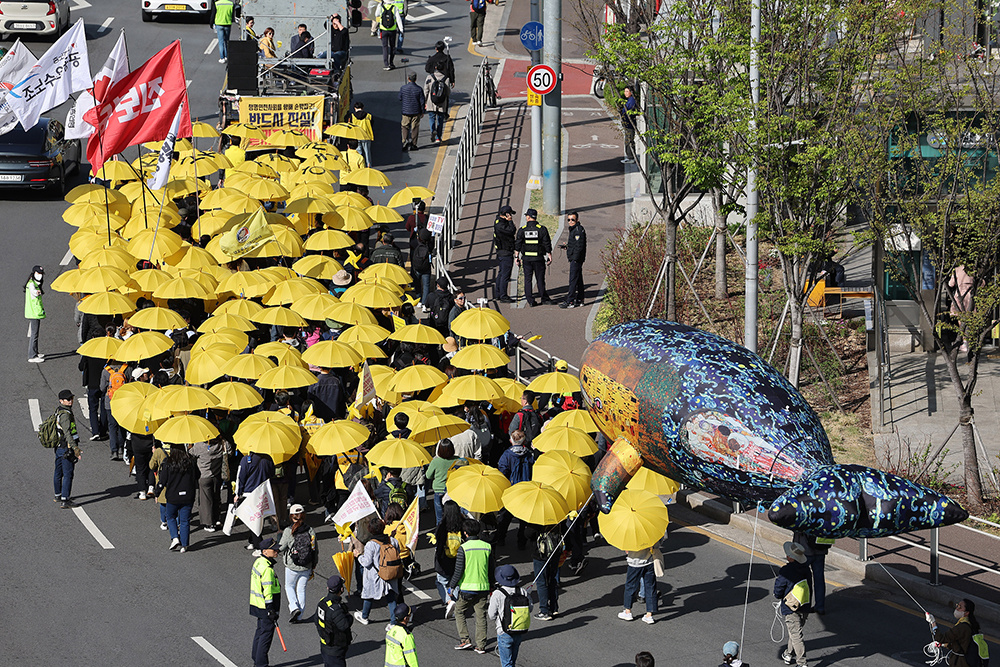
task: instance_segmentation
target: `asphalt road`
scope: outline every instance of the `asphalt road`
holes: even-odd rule
[[[0,551],[5,571],[0,656],[10,665],[248,665],[254,622],[247,612],[250,556],[243,548],[245,532],[233,535],[192,533],[192,548],[186,555],[167,551],[168,537],[160,530],[156,505],[133,499],[134,483],[121,463],[110,463],[106,443],[89,443],[85,417],[77,412],[85,443],[73,490],[81,510],[60,510],[51,500],[52,453],[39,447],[32,424],[53,410],[59,389],[81,391],[70,297],[49,291],[44,296],[48,316],[41,327],[41,351],[48,355],[45,364],[27,364],[21,287],[33,263],[47,266],[49,282],[58,274],[71,230],[59,217],[66,204],[37,194],[3,194],[0,198],[0,234],[5,260],[0,267],[7,288],[0,293],[0,316],[6,324],[0,342],[5,400],[0,405],[0,419],[5,426],[4,464],[0,470]],[[618,621],[625,567],[621,553],[605,545],[595,546],[583,577],[565,577],[560,618],[548,624],[536,621],[519,660],[524,665],[628,665],[638,650],[651,650],[663,664],[717,664],[721,644],[742,634],[748,555],[742,547],[677,523],[666,548],[668,573],[661,579],[662,609],[655,626]],[[919,649],[927,640],[925,625],[899,591],[880,591],[851,583],[831,594],[828,616],[809,620],[806,643],[816,664],[842,664],[864,658],[869,666],[924,663]],[[194,114],[211,121],[223,72],[215,52],[205,53],[214,35],[207,26],[173,21],[142,25],[136,4],[112,1],[74,11],[88,22],[92,68],[99,68],[123,26],[128,34],[133,67],[177,37],[182,40]],[[426,183],[435,162],[434,150],[403,156],[396,151],[396,95],[402,72],[382,73],[375,42],[362,33],[357,38],[355,91],[377,118],[376,131],[392,139],[376,151],[376,163],[399,182]],[[424,665],[496,662],[497,658],[454,653],[454,622],[442,620],[434,588],[430,552],[423,540],[417,556],[424,569],[406,600],[415,606],[417,646]],[[780,647],[768,638],[773,616],[770,601],[771,566],[760,562],[752,568],[743,655],[754,664],[776,664]],[[446,13],[427,20],[406,39],[420,61],[429,53],[428,46],[445,33],[465,37],[467,4],[453,0],[439,5]],[[320,665],[317,637],[312,626],[282,624],[289,652],[272,646],[272,665]],[[386,610],[377,606],[370,626],[358,628],[350,655],[352,664],[381,664]],[[308,585],[312,604],[323,595],[323,578],[332,572],[332,528],[320,527],[321,575]],[[460,84],[471,81],[474,58],[456,48]],[[525,574],[531,565],[522,551],[505,554]],[[675,510],[673,517],[699,523],[700,518]],[[40,54],[47,45],[33,42],[30,46]]]

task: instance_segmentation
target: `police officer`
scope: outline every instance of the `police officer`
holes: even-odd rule
[[[587,242],[586,233],[579,221],[579,213],[574,211],[567,214],[568,240],[559,246],[567,250],[567,258],[569,262],[569,282],[567,294],[564,302],[560,304],[560,308],[571,308],[583,305],[584,293],[584,285],[582,275],[582,267],[586,257],[586,248]]]
[[[532,282],[532,275],[536,278],[541,301],[546,303],[550,303],[545,284],[545,269],[551,262],[552,246],[548,230],[537,223],[537,211],[529,208],[525,213],[525,225],[517,231],[515,239],[515,261],[525,269],[524,283],[527,303],[529,307],[535,307],[535,303]]]
[[[515,237],[517,232],[517,228],[513,221],[514,209],[508,205],[502,207],[495,222],[493,235],[495,248],[499,264],[496,276],[494,290],[494,297],[498,302],[508,303],[512,301],[507,292],[507,287],[510,280],[514,262]]]
[[[250,589],[250,614],[258,619],[252,647],[252,657],[255,667],[267,667],[269,662],[268,653],[273,639],[280,608],[280,585],[274,569],[274,564],[278,554],[278,544],[274,538],[265,538],[259,545],[261,555],[254,562],[252,567]]]
[[[71,492],[76,463],[82,455],[78,447],[80,441],[73,411],[74,394],[68,389],[60,390],[58,395],[59,405],[56,410],[59,442],[55,449],[54,484],[54,500],[61,503],[61,509],[70,509],[77,506],[71,499]]]
[[[328,593],[318,604],[315,621],[321,644],[321,653],[325,667],[346,667],[346,653],[352,639],[350,629],[354,620],[348,611],[348,607],[341,597],[344,590],[344,581],[339,574],[335,574],[327,579]]]
[[[408,627],[410,622],[411,612],[407,604],[401,602],[397,604],[396,611],[397,621],[386,630],[386,649],[384,667],[418,667],[418,660],[413,636]]]

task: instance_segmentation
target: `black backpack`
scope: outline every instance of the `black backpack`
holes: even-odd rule
[[[454,302],[451,293],[441,293],[434,302],[432,311],[432,315],[435,326],[439,328],[445,327],[448,322],[448,316]]]
[[[442,77],[440,78],[434,77],[430,89],[430,100],[437,106],[444,106],[448,100],[448,94],[447,87]]]
[[[540,534],[536,540],[536,546],[537,554],[543,559],[547,559],[554,553],[556,553],[560,546],[561,540],[560,535],[554,530]]]
[[[301,567],[312,567],[314,563],[314,553],[311,536],[308,530],[304,530],[294,534],[293,539],[293,543],[290,552],[291,559],[294,564]]]
[[[530,627],[530,600],[521,588],[517,587],[512,594],[508,594],[502,588],[498,589],[503,597],[502,609],[500,617],[501,627],[505,633],[515,635],[525,633]]]
[[[431,269],[430,254],[430,250],[425,244],[419,244],[413,251],[411,255],[411,269],[417,275],[430,273]]]
[[[391,7],[385,7],[382,12],[380,21],[382,29],[391,30],[395,29],[395,13]]]
[[[528,410],[522,409],[517,414],[521,415],[519,425],[520,429],[525,435],[528,443],[532,442],[534,438],[538,437],[541,431],[541,422],[536,410]]]

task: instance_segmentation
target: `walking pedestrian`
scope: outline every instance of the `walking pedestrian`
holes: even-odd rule
[[[61,509],[70,509],[78,505],[72,501],[71,493],[76,464],[82,457],[82,453],[79,447],[79,439],[73,411],[74,394],[69,390],[65,389],[59,392],[58,397],[59,404],[56,409],[59,442],[55,449],[54,480],[54,502],[61,502]]]
[[[408,13],[408,0],[386,0],[386,4],[392,7],[398,18],[398,28],[396,38],[396,54],[404,54],[403,47],[405,34],[404,27],[404,23]]]
[[[411,618],[411,612],[409,606],[401,602],[398,606],[399,617],[396,622],[391,623],[386,633],[386,649],[384,667],[418,667],[418,661],[414,639],[409,626]]]
[[[272,538],[267,538],[260,542],[260,556],[253,562],[250,586],[250,615],[257,617],[257,626],[254,636],[252,648],[252,657],[255,667],[268,667],[269,660],[268,654],[273,638],[280,610],[280,585],[273,566],[278,555],[278,543]]]
[[[214,26],[217,35],[219,54],[219,63],[226,63],[228,59],[228,42],[230,38],[232,22],[233,23],[235,7],[233,0],[214,0],[215,7]]]
[[[495,574],[497,588],[491,595],[489,601],[488,616],[496,621],[497,647],[502,667],[515,667],[520,646],[530,623],[532,604],[530,598],[519,585],[520,581],[519,574],[513,566],[508,564],[497,568]]]
[[[792,541],[802,546],[806,556],[806,564],[812,571],[812,608],[814,612],[821,616],[825,614],[825,557],[831,547],[836,541],[832,538],[818,538],[796,531],[793,535]]]
[[[346,653],[352,641],[351,627],[354,620],[349,613],[347,604],[341,599],[346,584],[340,574],[334,574],[327,579],[328,594],[319,601],[315,617],[315,623],[320,639],[324,667],[346,667]]]
[[[639,113],[638,104],[632,85],[626,85],[623,90],[623,95],[624,99],[622,105],[619,110],[624,134],[624,147],[625,157],[620,161],[624,164],[631,164],[635,162],[635,152],[634,145],[636,129],[635,120]]]
[[[453,60],[447,51],[445,42],[440,40],[435,43],[435,51],[427,60],[425,64],[425,73],[432,74],[436,71],[440,71],[444,73],[447,78],[448,82],[450,88],[454,88],[456,80],[455,75],[455,69]]]
[[[358,151],[364,159],[366,166],[371,167],[373,164],[371,152],[371,147],[373,140],[372,116],[364,110],[364,103],[358,100],[354,105],[353,113],[348,118],[348,122],[361,130],[365,137],[358,139]]]
[[[806,666],[806,651],[803,638],[803,628],[808,616],[811,600],[809,580],[810,572],[806,562],[806,555],[802,546],[793,542],[786,542],[783,546],[787,562],[779,571],[774,584],[773,596],[780,601],[779,609],[788,630],[788,644],[781,657],[785,663],[790,665],[794,661],[801,667]]]
[[[240,459],[236,482],[234,504],[239,505],[245,496],[249,495],[263,483],[270,481],[274,484],[276,475],[273,460],[267,454],[255,453],[249,453]],[[259,548],[260,538],[251,531],[248,538],[247,551]]]
[[[536,306],[532,283],[532,275],[537,283],[540,298],[543,303],[550,303],[545,283],[545,269],[551,262],[552,247],[549,232],[537,222],[537,210],[529,209],[524,213],[525,225],[517,231],[515,239],[515,261],[519,266],[523,266],[525,271],[524,282],[526,300],[529,307]]]
[[[560,308],[571,308],[583,305],[584,297],[584,284],[582,274],[582,268],[586,258],[587,242],[586,233],[579,221],[579,213],[574,211],[567,214],[568,236],[567,242],[563,243],[560,247],[566,250],[569,263],[569,281],[567,295]]]
[[[624,596],[624,607],[617,617],[627,622],[633,620],[631,608],[641,591],[645,600],[646,612],[642,619],[644,623],[651,624],[655,623],[654,615],[658,610],[658,594],[656,588],[656,575],[654,567],[654,562],[658,554],[654,547],[641,550],[627,551],[626,556],[627,569]]]
[[[402,30],[402,18],[394,6],[386,0],[382,0],[376,8],[372,21],[372,35],[377,34],[381,41],[383,60],[383,70],[388,71],[395,69],[394,60],[397,42],[397,31]]]
[[[371,537],[365,545],[362,552],[357,555],[357,561],[362,569],[362,610],[354,612],[354,618],[364,625],[368,625],[370,612],[374,601],[385,598],[389,611],[389,625],[395,624],[397,603],[399,592],[400,576],[389,579],[383,579],[380,565],[383,545],[390,545],[395,548],[398,562],[399,542],[385,534],[385,523],[377,517],[371,517],[368,521],[368,527]],[[398,570],[402,573],[402,566],[400,561]]]
[[[373,264],[384,263],[390,263],[401,267],[405,264],[401,251],[395,246],[393,234],[386,232],[380,237],[380,244],[373,252],[371,256],[371,260]]]
[[[539,603],[539,611],[534,617],[539,620],[546,621],[552,620],[558,613],[559,584],[558,579],[558,572],[563,549],[562,541],[557,525],[543,526],[536,537],[533,558],[533,568]]]
[[[470,0],[470,37],[475,46],[482,46],[483,33],[484,29],[487,9],[487,0]]]
[[[517,229],[513,221],[514,210],[510,205],[506,205],[501,208],[494,224],[493,240],[498,262],[498,267],[494,287],[494,297],[498,302],[507,303],[512,301],[507,292],[514,263],[515,247],[515,240]]]
[[[450,87],[445,73],[440,70],[436,70],[426,77],[423,89],[426,102],[426,110],[429,116],[431,143],[442,141],[443,126],[448,116],[450,102]]]
[[[168,550],[180,549],[180,554],[186,552],[190,544],[190,520],[198,487],[197,483],[199,471],[196,462],[187,452],[183,445],[174,445],[165,462],[159,467],[157,487],[157,491],[163,493],[165,498],[166,520],[171,540]]]
[[[291,623],[297,623],[305,608],[306,586],[312,576],[318,561],[318,546],[315,532],[304,520],[304,507],[300,504],[293,504],[289,510],[291,524],[284,529],[279,542],[279,550],[282,555],[285,568],[285,589],[287,596]]]
[[[486,542],[480,539],[481,525],[479,521],[472,519],[465,519],[462,530],[464,541],[457,551],[454,571],[449,582],[448,596],[456,601],[455,610],[456,625],[459,636],[459,644],[455,646],[455,650],[465,650],[473,647],[467,625],[466,612],[471,608],[476,621],[475,653],[486,654],[487,614],[489,592],[492,587],[495,568],[492,547]]]
[[[101,374],[100,385],[103,406],[107,419],[107,431],[112,460],[114,460],[115,455],[124,455],[127,435],[125,431],[119,424],[111,410],[111,400],[118,389],[126,384],[128,377],[128,365],[124,363],[118,363],[113,359],[108,359],[107,363],[102,370]],[[134,449],[130,450],[134,453]],[[141,490],[145,490],[144,486]]]
[[[431,290],[431,273],[432,269],[431,250],[432,233],[427,228],[421,228],[417,234],[417,245],[411,250],[410,263],[410,268],[415,284],[419,286],[422,304],[426,306]]]
[[[497,467],[512,484],[530,480],[536,453],[531,447],[523,431],[516,429],[510,437],[510,445],[500,457]],[[493,542],[498,546],[504,545],[506,537],[513,515],[505,508],[500,509],[497,519],[497,527]],[[517,535],[517,546],[519,550],[525,549],[527,542],[525,531],[525,522],[519,519],[519,525]]]
[[[39,328],[41,320],[46,317],[42,300],[44,275],[44,269],[39,265],[35,265],[25,283],[23,289],[25,295],[24,310],[24,315],[28,322],[28,361],[32,363],[44,363],[44,355],[38,353]]]
[[[442,514],[434,534],[435,546],[435,553],[434,562],[436,578],[436,584],[442,603],[447,605],[449,597],[448,593],[450,580],[453,574],[458,552],[462,542],[462,527],[465,518],[460,508],[454,501],[449,500],[443,503]]]
[[[440,525],[443,515],[444,497],[447,491],[446,487],[448,476],[454,464],[458,459],[451,440],[444,438],[438,442],[434,455],[425,473],[425,478],[435,496],[433,502],[436,524]]]
[[[81,356],[78,367],[82,374],[82,386],[87,389],[87,399],[89,411],[89,420],[91,432],[90,442],[108,439],[108,417],[106,407],[103,400],[103,393],[101,389],[102,372],[104,367],[104,360],[98,358]],[[111,454],[111,460],[121,460],[121,456],[112,449]]]
[[[418,148],[417,144],[420,130],[420,120],[426,105],[426,99],[423,90],[416,83],[416,72],[410,72],[407,77],[407,83],[400,88],[399,97],[401,104],[401,115],[402,151],[414,150]]]
[[[225,446],[220,438],[212,441],[195,443],[190,452],[196,459],[199,472],[199,521],[203,530],[210,533],[216,531],[221,524],[220,516],[222,473],[225,456]]]

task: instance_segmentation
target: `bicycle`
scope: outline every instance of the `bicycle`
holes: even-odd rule
[[[605,91],[606,85],[614,74],[611,68],[603,64],[599,64],[595,66],[594,73],[593,88],[592,92],[597,99],[603,100],[605,96]]]
[[[496,107],[501,96],[499,94],[495,83],[492,76],[492,66],[486,58],[480,65],[474,67],[482,67],[485,73],[484,78],[486,87],[487,107]]]

